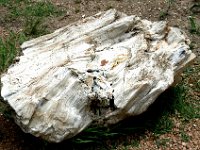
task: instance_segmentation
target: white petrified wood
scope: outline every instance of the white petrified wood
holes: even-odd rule
[[[189,49],[189,41],[185,34],[180,29],[173,27],[169,27],[166,22],[151,22],[135,16],[128,16],[115,10],[108,10],[110,11],[102,12],[57,30],[53,33],[26,42],[22,44],[23,55],[20,58],[19,62],[10,67],[6,73],[2,76],[1,81],[3,85],[1,92],[2,97],[4,98],[16,113],[15,119],[17,123],[24,131],[52,142],[59,142],[65,139],[73,137],[94,122],[100,125],[107,125],[116,123],[129,116],[137,115],[145,111],[155,100],[161,93],[174,83],[175,78],[185,66],[196,57]]]

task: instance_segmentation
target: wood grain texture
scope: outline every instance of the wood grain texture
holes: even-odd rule
[[[17,123],[24,131],[52,142],[59,142],[65,139],[71,138],[93,123],[96,123],[103,126],[117,123],[127,117],[137,115],[143,113],[155,100],[161,93],[171,86],[178,77],[180,72],[196,57],[189,49],[189,40],[182,30],[174,27],[169,27],[166,22],[151,22],[147,20],[143,20],[136,16],[129,16],[113,9],[105,12],[101,12],[97,14],[61,28],[52,33],[23,43],[21,47],[23,52],[19,62],[11,66],[6,73],[2,75],[1,80],[3,86],[1,92],[2,97],[12,107],[16,114],[15,119]]]

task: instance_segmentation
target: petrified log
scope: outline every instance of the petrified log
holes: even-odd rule
[[[15,119],[17,123],[24,131],[52,142],[58,142],[73,137],[94,122],[102,126],[107,125],[114,124],[129,116],[137,115],[145,111],[155,100],[159,95],[174,83],[175,79],[185,66],[196,57],[189,49],[189,40],[182,30],[177,28],[168,26],[166,22],[162,21],[158,22],[151,22],[147,20],[142,20],[136,16],[129,16],[115,10],[109,10],[84,19],[59,29],[52,33],[26,42],[22,44],[23,55],[20,57],[19,62],[11,66],[6,73],[2,75],[1,81],[3,85],[1,92],[2,97],[12,108],[16,114]]]

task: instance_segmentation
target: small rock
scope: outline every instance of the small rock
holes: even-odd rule
[[[197,125],[195,124],[192,125],[195,127],[197,127]]]
[[[186,143],[184,142],[181,143],[183,144],[181,145],[186,146]]]

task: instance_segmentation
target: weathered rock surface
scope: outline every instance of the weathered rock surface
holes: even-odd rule
[[[138,17],[134,16],[128,16],[115,10],[110,10],[95,15],[57,30],[53,33],[23,43],[21,47],[23,52],[19,62],[10,67],[6,73],[2,75],[1,81],[3,85],[1,92],[2,97],[4,98],[16,113],[15,119],[17,123],[24,131],[52,142],[58,142],[73,137],[94,122],[101,125],[107,125],[116,123],[129,116],[137,115],[145,111],[155,100],[159,95],[174,83],[176,78],[185,66],[196,57],[189,49],[189,41],[186,35],[180,29],[173,27],[169,27],[166,22],[151,22],[147,20],[142,20]]]

